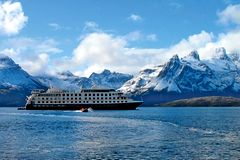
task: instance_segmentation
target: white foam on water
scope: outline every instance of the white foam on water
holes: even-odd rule
[[[88,116],[80,116],[80,114],[74,115],[66,115],[52,114],[34,113],[28,113],[24,112],[26,113],[0,113],[0,115],[10,115],[26,116],[43,117],[63,118],[70,118],[76,120],[86,121],[91,122],[99,122],[103,123],[105,122],[114,121],[124,123],[135,123],[141,121],[142,123],[142,119],[138,120],[140,119],[123,118],[115,117],[106,117]],[[76,112],[74,111],[69,111],[72,112]],[[83,114],[80,111],[81,115]]]
[[[61,115],[52,114],[48,114],[36,113],[38,114],[30,113],[0,113],[0,115],[13,115],[24,116],[28,116],[43,117],[66,117],[64,118],[77,117],[75,116]]]
[[[174,123],[170,122],[166,122],[162,121],[164,123],[168,125],[170,125],[177,128],[180,128],[190,130],[188,131],[193,132],[205,134],[221,134],[216,131],[209,129],[204,129],[193,127],[188,127]]]
[[[160,121],[163,123],[176,127],[181,127],[181,126],[175,123],[169,122]]]
[[[188,128],[187,129],[192,132],[197,132],[205,134],[214,134],[218,132],[208,129],[203,129],[192,127]]]

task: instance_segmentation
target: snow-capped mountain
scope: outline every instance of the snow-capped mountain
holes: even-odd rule
[[[17,64],[10,58],[9,57],[4,55],[0,55],[0,102],[0,106],[11,106],[22,105],[25,103],[26,95],[30,94],[30,93],[32,89],[41,88],[45,88],[37,79],[30,75],[26,72]]]
[[[30,75],[25,71],[9,57],[1,54],[0,57],[0,106],[22,106],[25,102],[26,96],[30,95],[30,92],[34,89],[46,89],[51,86],[54,87],[67,90],[78,90],[81,88],[90,88],[94,87],[109,88],[119,89],[125,82],[132,78],[131,75],[113,72],[108,71],[110,70],[105,70],[101,73],[93,73],[89,78],[76,76],[69,71],[61,72],[53,76],[45,75],[34,77]]]
[[[109,70],[105,70],[101,73],[92,73],[88,78],[86,77],[80,77],[76,76],[69,71],[58,73],[54,76],[45,76],[47,75],[37,77],[41,82],[47,86],[51,86],[62,89],[78,90],[81,88],[90,88],[94,87],[101,88],[110,88],[117,89],[121,87],[126,81],[130,80],[133,76],[126,74],[111,72]]]
[[[43,75],[35,77],[40,81],[40,82],[46,86],[51,87],[57,88],[65,90],[75,90],[79,89],[78,83],[80,82],[80,78],[74,75],[69,71],[64,71],[66,72],[60,72],[55,75]]]
[[[232,58],[226,54],[226,50],[223,48],[218,48],[212,58],[208,60],[200,60],[199,55],[196,51],[191,52],[189,55],[180,59],[177,55],[174,56],[165,64],[152,69],[146,69],[139,72],[140,73],[124,84],[120,89],[122,91],[130,95],[136,96],[141,95],[146,103],[146,104],[150,104],[173,100],[177,99],[209,95],[230,95],[237,96],[240,91],[240,77],[238,65],[239,61],[237,60]]]
[[[0,106],[17,106],[24,105],[26,96],[29,95],[32,89],[41,88],[46,88],[50,86],[62,89],[71,90],[78,90],[81,88],[90,88],[94,87],[99,88],[111,88],[118,89],[127,94],[134,97],[142,97],[146,105],[147,104],[153,104],[184,98],[213,95],[214,96],[219,96],[219,95],[240,97],[240,57],[238,53],[227,54],[225,48],[218,48],[212,58],[207,60],[201,60],[197,51],[193,51],[188,55],[180,59],[176,54],[166,64],[143,70],[133,77],[131,75],[113,72],[105,70],[101,73],[93,73],[88,77],[79,77],[73,74],[69,71],[62,72],[52,76],[46,75],[35,77],[31,76],[26,72],[10,58],[0,54]]]
[[[110,71],[105,69],[102,73],[92,73],[89,78],[93,83],[93,85],[94,85],[101,88],[110,88],[117,89],[121,87],[124,83],[132,78],[133,78],[133,76],[128,74],[119,73],[115,72],[110,72]]]

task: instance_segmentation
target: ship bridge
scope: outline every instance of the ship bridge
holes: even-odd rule
[[[61,93],[64,92],[60,89],[54,88],[50,88],[45,92],[48,93]]]

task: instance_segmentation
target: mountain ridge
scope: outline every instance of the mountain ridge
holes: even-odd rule
[[[192,52],[188,55],[182,58],[179,58],[178,55],[174,55],[170,60],[157,70],[155,69],[152,73],[148,74],[142,74],[147,72],[141,71],[130,80],[125,83],[120,89],[124,93],[134,97],[142,97],[146,105],[150,105],[164,102],[171,101],[183,98],[189,98],[202,96],[221,95],[226,95],[238,97],[238,93],[240,92],[240,79],[239,68],[226,52],[225,48],[218,48],[215,55],[211,59],[207,60],[201,60],[199,55],[196,50]],[[151,69],[144,69],[146,70],[152,70]],[[150,76],[154,74],[154,76]]]
[[[40,81],[26,72],[17,64],[10,58],[8,56],[0,55],[0,102],[0,106],[9,106],[24,105],[24,102],[26,98],[27,97],[25,96],[30,94],[31,90],[39,88],[47,88],[43,85],[42,85]]]
[[[234,53],[230,54],[226,52],[225,48],[221,47],[216,49],[214,56],[210,59],[201,59],[198,53],[195,49],[186,56],[181,58],[177,55],[175,55],[171,58],[165,64],[156,66],[151,68],[144,69],[134,76],[110,71],[106,69],[99,73],[93,73],[88,77],[78,77],[69,71],[59,72],[55,75],[32,76],[25,71],[8,56],[0,55],[0,98],[6,100],[1,102],[0,106],[9,106],[10,99],[5,97],[14,97],[17,105],[21,104],[22,105],[25,100],[26,95],[29,95],[32,89],[41,88],[46,88],[50,86],[61,89],[74,90],[78,90],[81,88],[90,88],[94,87],[103,88],[110,88],[117,89],[134,98],[143,98],[145,105],[152,105],[184,98],[188,98],[206,96],[230,96],[239,97],[240,87],[240,57],[238,53]],[[11,105],[14,103],[12,100]]]
[[[65,89],[67,88],[71,90],[78,90],[81,88],[93,88],[91,87],[106,88],[117,89],[121,87],[124,83],[133,77],[132,75],[114,72],[112,72],[106,69],[101,72],[102,73],[97,73],[93,72],[89,77],[79,77],[75,75],[69,71],[62,72],[58,72],[55,76],[50,75],[38,76],[37,77],[41,82],[47,86],[52,86],[61,89]]]

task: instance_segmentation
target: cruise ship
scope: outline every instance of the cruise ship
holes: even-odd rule
[[[94,110],[134,110],[144,102],[142,101],[136,101],[131,99],[127,97],[122,93],[113,89],[82,89],[77,92],[75,91],[68,91],[52,88],[51,88],[46,91],[41,89],[33,90],[27,100],[25,107],[26,110],[84,110],[90,108]]]

